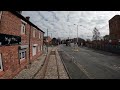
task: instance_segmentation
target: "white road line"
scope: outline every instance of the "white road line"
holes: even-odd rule
[[[89,79],[96,79],[90,75],[84,68],[80,63],[76,62],[75,64],[79,67],[79,70],[80,68]]]
[[[86,76],[90,79],[96,79],[92,76],[84,69],[83,65],[82,65],[75,60],[74,61],[74,57],[71,55],[70,55],[65,51],[64,51],[68,57],[72,57],[72,62],[78,66],[80,70],[82,70]]]

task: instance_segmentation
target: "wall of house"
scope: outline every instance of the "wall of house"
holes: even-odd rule
[[[115,39],[119,39],[120,37],[120,16],[118,15],[115,16],[111,19],[109,21],[109,28],[110,32],[109,33],[112,40],[112,36],[114,38],[115,36]]]
[[[41,49],[40,51],[38,51],[38,47],[42,48],[39,46],[43,46],[43,40],[42,39],[44,38],[39,38],[39,33],[43,34],[44,33],[40,31],[33,27],[31,27],[32,31],[31,29],[31,34],[30,38],[31,36],[30,45],[30,60],[32,61],[36,59],[37,57],[38,59],[38,55],[39,57],[42,53]],[[36,55],[33,56],[33,48],[34,44],[37,44],[36,49],[37,53],[36,51]],[[35,29],[35,37],[33,37],[33,33]]]
[[[37,54],[34,56],[32,56],[32,45],[35,44],[41,45],[43,44],[43,40],[39,39],[38,30],[36,30],[36,36],[37,37],[33,38],[32,31],[33,27],[27,23],[26,25],[25,23],[26,34],[21,34],[21,26],[22,22],[20,18],[8,11],[4,11],[3,10],[2,15],[0,22],[0,33],[5,34],[13,35],[18,36],[22,37],[21,38],[21,45],[11,45],[7,46],[3,45],[0,45],[0,54],[2,54],[3,71],[0,71],[0,78],[12,78],[17,74],[24,68],[29,64],[29,41],[30,27],[31,29],[31,34],[30,39],[31,37],[30,42],[31,40],[30,47],[30,57],[31,61],[33,61],[39,56],[43,53],[42,52],[38,52],[38,47],[37,50]],[[26,49],[26,58],[22,60],[19,59],[19,47],[23,45],[28,45],[28,47]]]

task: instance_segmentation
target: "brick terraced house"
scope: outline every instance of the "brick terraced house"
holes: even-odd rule
[[[49,36],[44,36],[44,42],[47,46],[47,44],[50,45],[52,44],[52,38]]]
[[[26,18],[21,15],[21,12],[15,11],[0,11],[0,78],[10,79],[12,78],[28,65],[41,55],[43,51],[43,40],[44,32],[39,28],[35,25],[29,21],[29,18],[31,17],[26,17]]]

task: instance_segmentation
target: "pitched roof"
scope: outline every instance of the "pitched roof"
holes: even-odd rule
[[[112,17],[109,21],[109,22],[112,21],[116,20],[117,18],[117,20],[120,19],[120,15],[116,15]]]
[[[43,31],[34,24],[28,20],[22,15],[16,11],[9,11],[18,17],[19,18],[25,21],[37,29],[44,33],[46,32]]]

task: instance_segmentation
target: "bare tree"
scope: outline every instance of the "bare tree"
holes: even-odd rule
[[[100,40],[100,34],[99,30],[95,27],[93,31],[93,35],[92,40]]]

